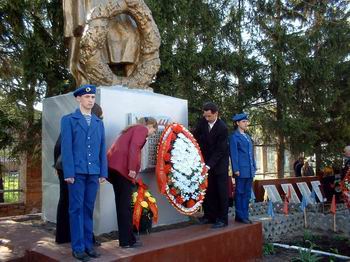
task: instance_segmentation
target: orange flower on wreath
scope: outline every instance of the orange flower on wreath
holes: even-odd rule
[[[189,208],[193,207],[196,203],[193,199],[190,199],[186,204],[187,207]]]
[[[164,162],[165,161],[169,162],[171,159],[171,154],[170,153],[166,153],[164,156],[163,160],[164,158]]]
[[[201,186],[199,186],[201,190],[205,190],[207,187],[208,186],[207,179],[201,184],[199,185]]]
[[[171,165],[166,165],[165,164],[164,169],[165,174],[169,174],[171,171]]]
[[[184,201],[182,197],[181,196],[177,196],[176,198],[176,202],[180,204],[182,204]]]
[[[204,199],[204,196],[203,195],[199,195],[197,198],[198,201],[200,201]]]
[[[175,188],[171,188],[170,191],[170,192],[173,196],[177,196],[178,193],[177,192]]]
[[[183,130],[182,126],[178,125],[176,125],[173,129],[174,132],[177,133],[177,134],[182,132]]]

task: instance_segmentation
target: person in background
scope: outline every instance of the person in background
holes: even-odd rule
[[[249,201],[251,196],[252,184],[256,169],[256,165],[254,157],[253,142],[249,135],[246,133],[249,123],[247,114],[243,113],[233,115],[232,119],[237,127],[236,131],[230,136],[230,154],[233,173],[235,177],[235,216],[235,221],[247,224],[253,223],[249,218]]]
[[[308,161],[305,161],[303,166],[302,167],[301,172],[302,176],[313,176],[315,175],[314,172],[313,168],[310,166]]]
[[[108,180],[112,185],[115,193],[115,203],[116,207],[119,236],[119,246],[122,248],[133,248],[141,246],[142,242],[136,241],[133,231],[132,220],[132,210],[131,205],[133,189],[137,179],[141,164],[141,150],[146,142],[147,138],[152,135],[157,131],[158,125],[156,119],[149,117],[144,117],[139,120],[137,124],[126,127],[107,152],[109,173]]]
[[[95,102],[96,85],[82,85],[73,93],[79,105],[75,112],[62,117],[61,124],[61,153],[64,179],[68,183],[69,201],[69,212],[71,235],[72,256],[81,261],[88,261],[91,257],[96,258],[101,255],[93,248],[93,215],[94,205],[99,184],[104,182],[107,176],[107,163],[104,126],[102,120],[90,112]]]
[[[71,240],[70,236],[69,213],[69,203],[68,184],[65,182],[63,173],[61,153],[61,133],[58,138],[54,147],[54,167],[57,173],[59,181],[59,199],[57,208],[56,225],[56,235],[55,240],[57,244],[69,243]],[[103,114],[102,109],[99,105],[95,103],[91,111],[94,114],[102,120],[103,118]],[[95,246],[99,246],[100,244],[93,235],[93,239]]]
[[[295,161],[293,165],[295,174],[295,177],[301,177],[302,175],[301,170],[304,164],[304,157],[299,157],[298,160]]]
[[[343,179],[350,168],[350,145],[347,145],[344,149],[344,156],[342,172],[342,179]]]
[[[208,102],[203,105],[203,117],[198,123],[193,133],[199,145],[208,169],[208,185],[205,198],[203,204],[204,216],[199,219],[200,224],[213,224],[211,228],[221,228],[228,225],[228,210],[229,198],[228,191],[229,187],[228,180],[229,151],[228,144],[228,130],[224,121],[219,118],[219,111],[217,105],[211,102]]]

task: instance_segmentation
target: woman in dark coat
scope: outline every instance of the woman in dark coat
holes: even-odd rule
[[[146,117],[140,119],[139,124],[132,125],[124,129],[118,139],[113,144],[107,153],[109,172],[109,182],[113,185],[117,215],[119,235],[119,245],[123,248],[128,248],[140,246],[142,244],[136,241],[132,228],[132,218],[131,201],[133,188],[137,178],[141,163],[141,151],[148,137],[155,133],[157,129],[157,122],[154,118]]]

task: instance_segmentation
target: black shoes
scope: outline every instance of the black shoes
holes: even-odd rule
[[[93,249],[89,250],[86,250],[85,252],[88,256],[93,258],[97,258],[101,256],[101,254],[97,252]]]
[[[90,257],[84,252],[77,252],[73,251],[72,253],[73,257],[81,261],[85,262],[90,260]]]
[[[235,216],[235,221],[246,224],[252,224],[252,221],[248,219],[243,219],[236,217]]]
[[[93,243],[95,247],[101,246],[101,242],[95,239],[95,241]]]
[[[125,249],[130,248],[137,248],[142,246],[142,242],[136,241],[138,242],[133,243],[135,244],[127,245],[121,245],[120,247]]]
[[[227,225],[228,224],[221,221],[217,221],[217,222],[213,224],[211,228],[215,229],[220,228],[226,227]]]

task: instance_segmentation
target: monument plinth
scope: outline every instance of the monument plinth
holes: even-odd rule
[[[163,95],[143,90],[130,89],[119,86],[113,87],[98,87],[95,101],[103,108],[103,121],[105,126],[106,136],[106,144],[109,147],[117,137],[123,128],[132,123],[134,118],[141,116],[152,116],[159,120],[161,124],[170,121],[178,122],[186,126],[188,125],[188,118],[187,101],[185,100]],[[42,168],[43,172],[43,206],[42,210],[44,220],[55,222],[59,192],[59,183],[53,167],[53,150],[60,131],[60,120],[63,115],[73,112],[77,108],[77,104],[72,93],[62,95],[48,98],[43,101],[42,154],[43,164]],[[143,180],[149,187],[152,193],[156,197],[159,210],[159,221],[157,225],[166,225],[186,221],[187,217],[178,213],[169,203],[165,196],[159,194],[154,169],[152,169],[153,158],[155,154],[154,147],[157,142],[155,138],[150,138],[144,148],[142,169],[144,170],[141,174]],[[112,186],[108,182],[101,185],[96,200],[94,216],[94,230],[95,234],[99,234],[109,232],[117,229],[117,224],[116,211],[114,199],[114,194]]]

